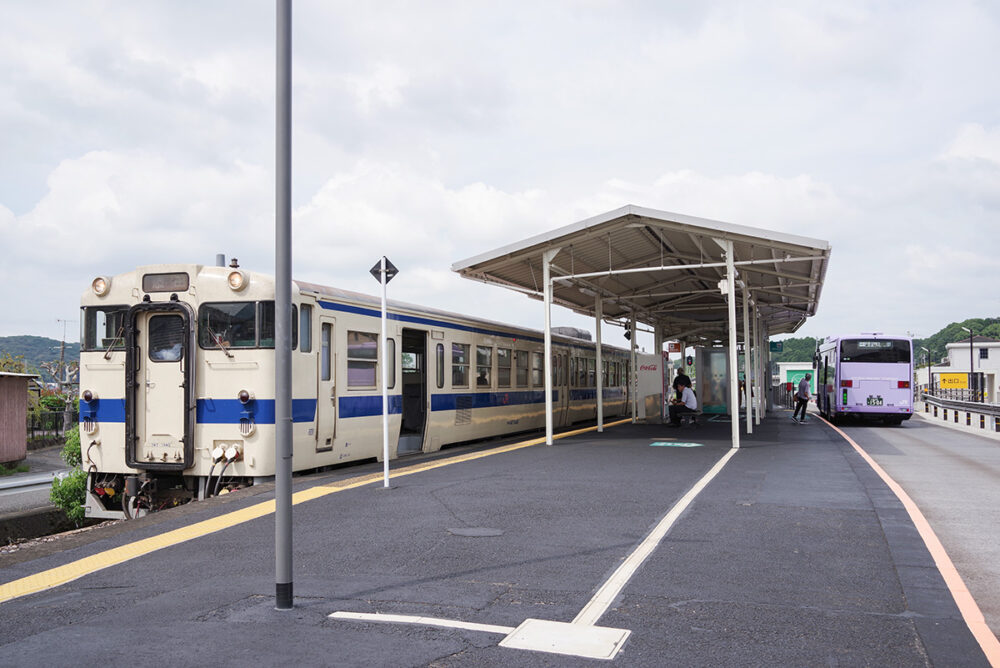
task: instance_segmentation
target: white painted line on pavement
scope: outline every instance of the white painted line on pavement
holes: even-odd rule
[[[679,517],[695,498],[722,469],[729,460],[739,450],[732,448],[677,502],[643,541],[625,560],[575,618],[572,624],[593,626],[612,604],[641,565],[656,548]]]
[[[513,627],[473,623],[432,617],[374,613],[360,613],[340,611],[329,614],[330,618],[364,622],[410,624],[460,629],[507,635],[515,631]]]

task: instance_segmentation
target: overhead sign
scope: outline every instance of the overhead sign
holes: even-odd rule
[[[939,373],[939,387],[950,389],[968,389],[968,373]]]
[[[770,352],[774,352],[779,353],[783,352],[783,341],[769,341],[769,348]]]
[[[682,351],[680,342],[667,342],[667,353],[681,353]]]

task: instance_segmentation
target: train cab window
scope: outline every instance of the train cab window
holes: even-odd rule
[[[516,377],[516,383],[518,387],[527,387],[529,378],[529,359],[527,351],[515,351]]]
[[[275,344],[275,306],[273,301],[259,302],[260,319],[259,317],[260,329],[259,346],[263,348],[274,348]],[[296,305],[292,304],[291,307],[291,337],[292,341],[291,346],[293,350],[297,348],[297,342],[299,325]]]
[[[332,369],[332,324],[328,323],[323,323],[321,327],[320,358],[320,379],[323,381],[329,381],[333,378]]]
[[[476,346],[476,363],[477,387],[482,388],[491,388],[492,356],[493,349],[489,346]]]
[[[150,317],[148,325],[148,354],[151,361],[158,362],[179,362],[183,355],[185,331],[184,320],[180,315],[155,315]]]
[[[124,324],[127,313],[129,307],[122,305],[89,307],[82,307],[81,330],[82,351],[124,350]]]
[[[470,345],[466,344],[452,343],[452,387],[467,387],[469,384],[469,379]]]
[[[376,387],[376,373],[378,357],[378,335],[373,333],[347,331],[347,344],[348,388],[369,388]]]
[[[543,353],[536,352],[532,352],[532,383],[535,388],[544,386],[544,377],[543,373],[544,369],[544,357]]]
[[[444,345],[439,342],[436,346],[436,385],[439,390],[444,387],[445,364]]]
[[[512,353],[511,349],[497,348],[497,383],[498,387],[510,387],[511,383]]]
[[[224,303],[210,303],[202,304],[199,309],[199,344],[203,349],[234,348],[251,348],[257,345],[256,302],[226,302]]]
[[[308,353],[312,352],[312,334],[311,330],[312,318],[312,305],[307,304],[303,304],[300,309],[299,328],[299,350],[304,353]]]

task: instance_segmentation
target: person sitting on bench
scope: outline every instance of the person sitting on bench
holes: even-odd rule
[[[684,414],[692,414],[697,412],[698,406],[698,401],[689,381],[681,388],[681,400],[673,399],[669,408],[670,426],[676,427],[680,427],[681,417]]]

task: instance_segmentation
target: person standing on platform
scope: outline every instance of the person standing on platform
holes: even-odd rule
[[[691,387],[690,380],[681,389],[681,395],[680,399],[674,399],[669,408],[669,414],[670,422],[668,426],[675,427],[680,427],[681,414],[690,413],[695,413],[698,408],[698,401],[696,396]]]
[[[807,373],[799,383],[797,391],[795,395],[796,403],[793,413],[792,420],[798,423],[804,422],[806,415],[806,408],[811,395],[810,386],[811,374]],[[797,417],[801,410],[801,418]]]

